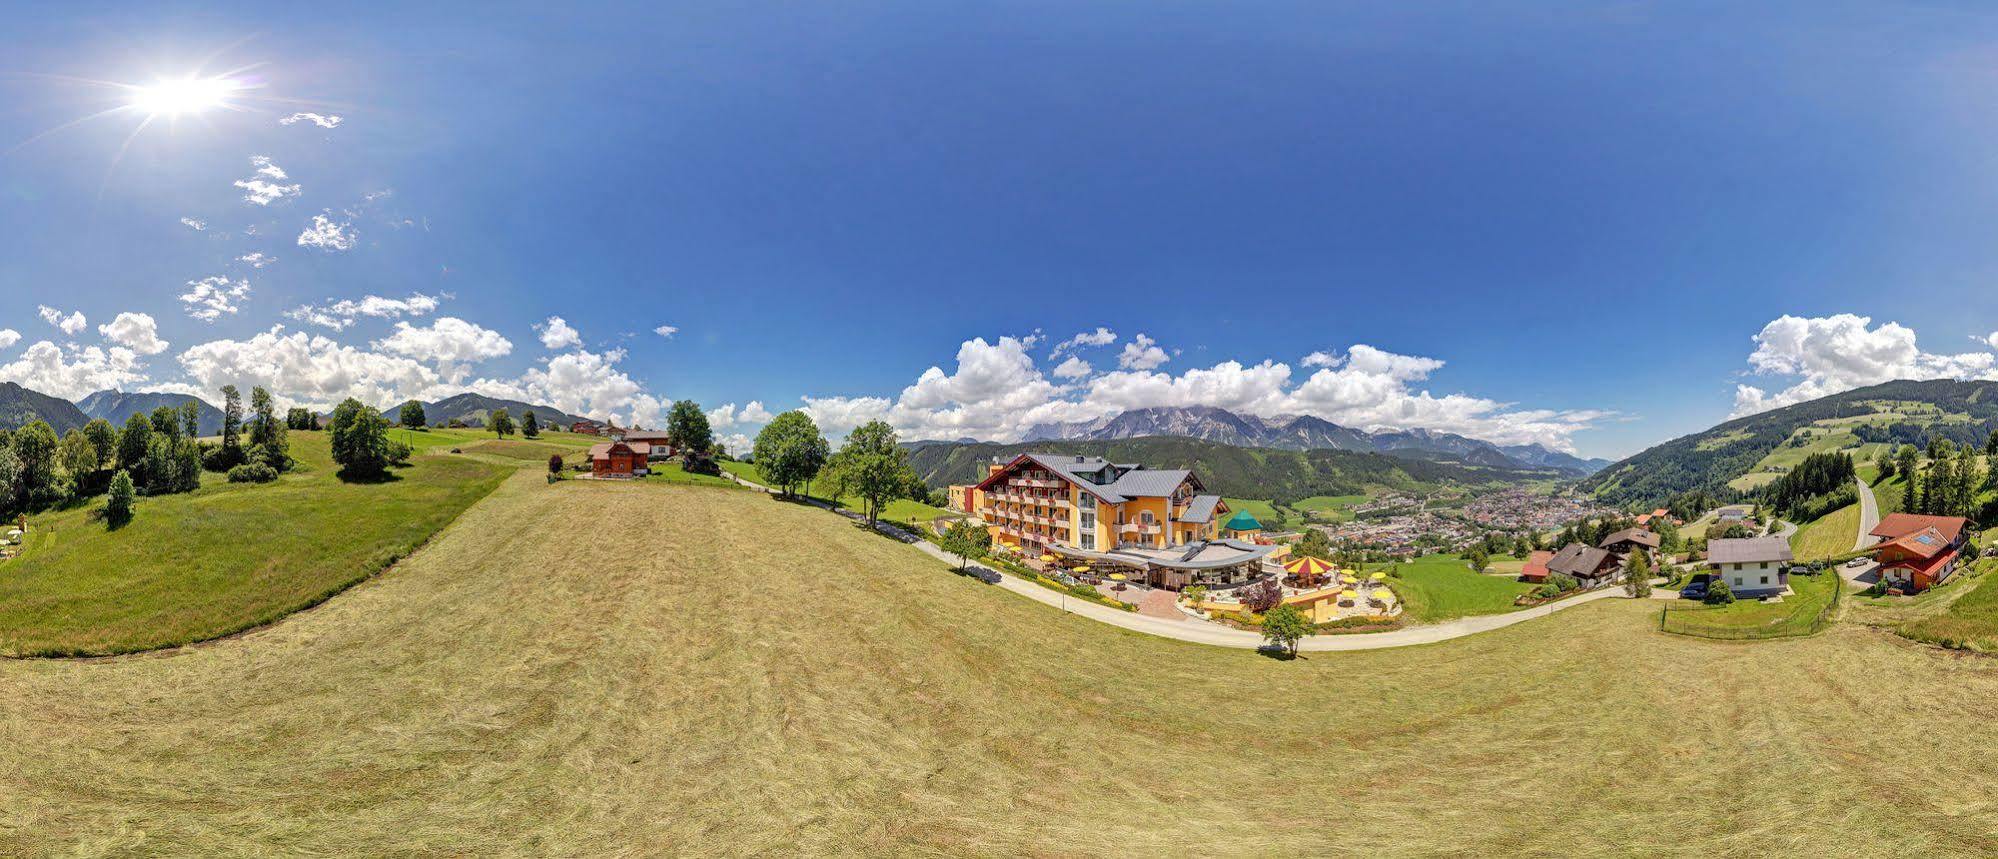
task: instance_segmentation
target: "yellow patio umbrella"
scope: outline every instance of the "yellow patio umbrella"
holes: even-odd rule
[[[1296,575],[1318,576],[1334,571],[1334,567],[1326,561],[1314,557],[1304,556],[1283,564],[1283,568],[1286,572]]]
[[[1051,554],[1043,554],[1039,559],[1040,561],[1050,563],[1057,561],[1057,557]]]
[[[1127,579],[1126,575],[1121,573],[1111,573],[1108,577],[1109,579],[1117,581],[1123,581]]]
[[[1342,601],[1349,601],[1356,600],[1359,596],[1358,592],[1350,589],[1340,591],[1339,598]]]
[[[1346,584],[1357,584],[1360,580],[1349,573],[1342,576],[1341,581]]]
[[[1371,580],[1375,582],[1383,582],[1387,577],[1386,572],[1375,572],[1370,577]]]
[[[1074,572],[1090,572],[1092,568],[1088,565],[1080,565],[1074,568]]]

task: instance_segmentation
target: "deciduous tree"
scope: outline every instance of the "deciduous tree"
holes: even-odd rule
[[[942,536],[941,545],[948,552],[960,557],[960,572],[967,568],[969,560],[984,558],[989,551],[991,543],[990,531],[982,524],[972,519],[962,519],[953,523]]]
[[[427,418],[423,404],[413,399],[401,405],[399,413],[399,421],[402,427],[413,429],[423,428],[427,423]]]
[[[787,496],[795,496],[798,487],[808,484],[825,466],[830,455],[829,445],[809,416],[802,411],[792,410],[778,415],[759,432],[753,447],[753,459],[761,475]]]
[[[1311,634],[1313,626],[1303,612],[1291,605],[1279,605],[1264,613],[1262,629],[1265,639],[1285,653],[1288,657],[1295,658],[1301,640]]]
[[[329,429],[332,458],[341,468],[341,476],[350,479],[375,479],[385,474],[392,460],[386,434],[386,422],[376,410],[350,397],[338,405],[334,411]]]
[[[1626,594],[1633,598],[1648,598],[1651,591],[1652,570],[1645,551],[1633,551],[1626,560],[1624,568],[1625,586]]]
[[[521,434],[524,438],[531,439],[537,438],[540,433],[540,425],[535,414],[532,410],[525,410],[520,425]]]
[[[491,410],[488,420],[488,426],[497,436],[502,438],[512,435],[515,431],[514,422],[505,408]]]
[[[681,400],[673,403],[668,415],[666,428],[669,443],[682,452],[704,453],[713,445],[713,437],[710,422],[698,403],[691,400]]]
[[[899,496],[910,480],[910,469],[906,461],[906,454],[899,445],[895,431],[886,422],[875,420],[855,429],[838,452],[831,457],[826,468],[826,478],[838,496],[854,496],[862,499],[866,518],[870,526],[876,522],[881,508],[889,501]]]

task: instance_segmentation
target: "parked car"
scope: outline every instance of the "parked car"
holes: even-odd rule
[[[1705,575],[1695,576],[1686,586],[1679,591],[1681,599],[1704,600],[1709,589],[1710,577]]]
[[[1871,559],[1863,556],[1855,558],[1848,562],[1846,566],[1852,568],[1856,568],[1864,566],[1869,563]]]

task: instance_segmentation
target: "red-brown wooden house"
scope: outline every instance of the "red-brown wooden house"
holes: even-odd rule
[[[648,460],[652,445],[644,442],[632,442],[615,441],[591,446],[590,453],[593,476],[614,478],[640,476],[649,473]]]

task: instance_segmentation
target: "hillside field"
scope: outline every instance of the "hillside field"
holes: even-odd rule
[[[409,468],[396,469],[392,481],[376,484],[348,484],[337,479],[324,432],[292,432],[289,439],[299,469],[268,485],[230,484],[219,474],[204,474],[202,488],[192,493],[140,498],[132,523],[114,532],[91,516],[104,502],[97,498],[84,508],[32,517],[25,554],[0,566],[0,654],[119,653],[200,641],[267,623],[330,596],[403,556],[496,486],[507,469],[471,457],[432,452],[417,455]]]
[[[650,854],[731,852],[1034,855],[1362,854],[1978,856],[1998,851],[1989,811],[1998,799],[1998,759],[1963,751],[1991,747],[1998,731],[1981,713],[1998,694],[1998,665],[1852,626],[1806,639],[1739,645],[1659,635],[1652,606],[1611,600],[1447,644],[1282,660],[1121,632],[990,587],[834,516],[753,493],[654,483],[544,482],[524,468],[403,564],[313,610],[243,636],[179,651],[101,661],[0,660],[0,853]],[[1881,714],[1924,725],[1923,742],[1881,740]],[[1590,797],[1587,813],[1564,814],[1520,797]],[[1719,793],[1757,797],[1751,806],[1712,803]],[[632,539],[592,539],[610,521]]]

